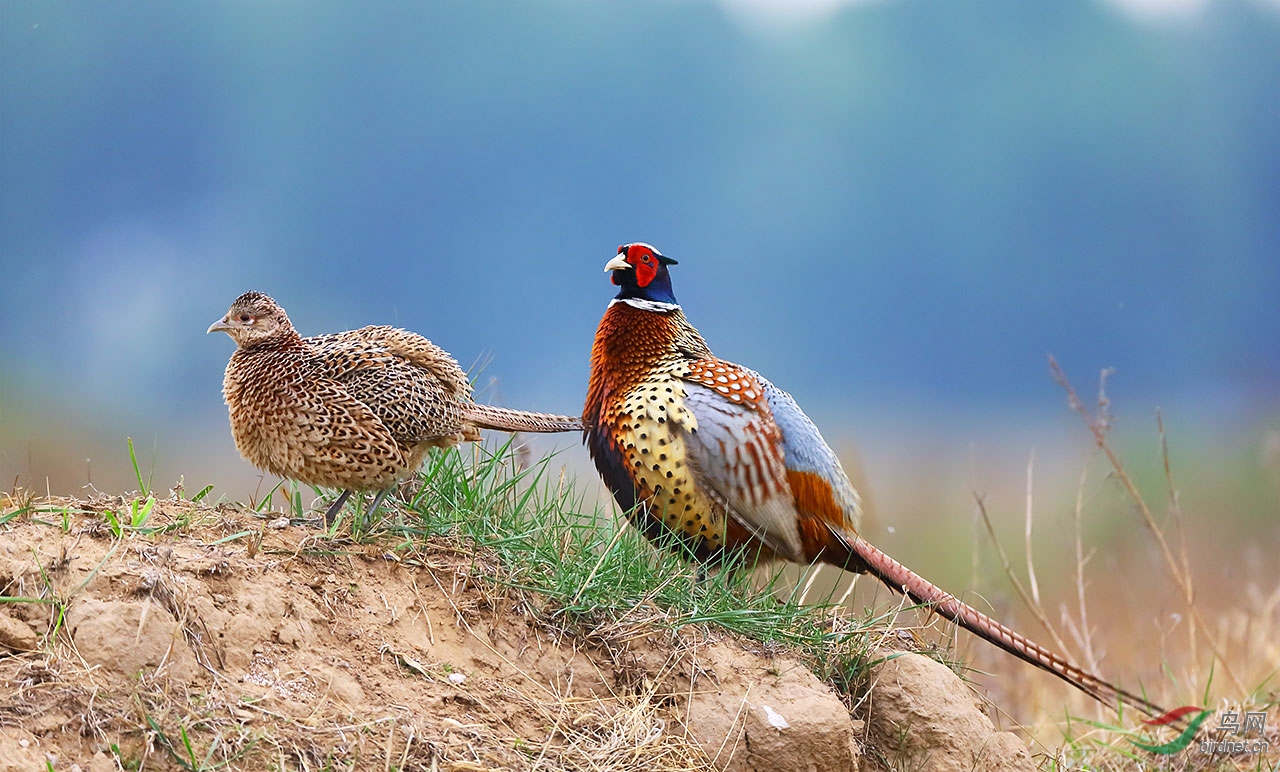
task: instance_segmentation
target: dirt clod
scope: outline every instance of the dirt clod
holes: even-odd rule
[[[36,632],[27,624],[0,611],[0,645],[15,651],[32,651],[37,647],[39,638]]]
[[[886,659],[873,668],[869,720],[871,740],[894,769],[909,768],[929,772],[966,772],[979,769],[991,772],[1028,772],[1036,768],[1023,743],[1011,733],[995,731],[992,722],[981,710],[981,703],[956,674],[942,664],[916,653],[885,652]]]
[[[718,768],[734,772],[769,770],[776,772],[805,772],[812,770],[855,772],[859,767],[859,753],[849,712],[834,691],[797,662],[786,658],[771,659],[719,643],[702,649],[698,654],[700,678],[695,681],[689,700],[686,726]]]

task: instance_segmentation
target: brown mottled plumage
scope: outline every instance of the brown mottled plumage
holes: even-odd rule
[[[223,390],[236,447],[247,460],[267,472],[310,485],[344,490],[325,516],[330,523],[352,490],[379,490],[371,511],[391,487],[417,470],[429,449],[480,439],[480,429],[534,432],[580,431],[578,418],[512,410],[473,403],[469,380],[453,357],[421,335],[389,326],[371,326],[344,332],[304,338],[293,327],[283,309],[264,293],[247,292],[235,301],[226,315],[207,330],[225,332],[238,344],[225,371]]]

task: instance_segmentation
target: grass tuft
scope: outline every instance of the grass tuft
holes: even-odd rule
[[[705,571],[689,561],[678,543],[652,545],[635,529],[595,504],[586,504],[585,486],[551,470],[554,456],[523,467],[524,454],[512,439],[497,447],[478,445],[432,452],[418,477],[400,488],[401,508],[387,507],[370,519],[357,496],[348,522],[341,518],[327,534],[333,547],[348,541],[363,545],[379,544],[411,562],[415,553],[442,550],[469,555],[472,576],[496,596],[516,600],[554,630],[597,640],[621,641],[689,628],[725,631],[759,642],[765,651],[795,655],[828,681],[855,699],[874,657],[869,653],[875,641],[868,631],[887,629],[888,616],[850,619],[831,597],[805,603],[783,578],[782,572],[729,562]],[[316,543],[312,554],[326,553],[326,548]],[[300,498],[294,497],[295,516],[301,508]]]

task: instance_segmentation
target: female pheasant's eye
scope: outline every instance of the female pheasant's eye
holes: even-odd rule
[[[253,317],[248,314],[242,314],[239,316],[239,320],[241,323],[248,324],[253,321]]]

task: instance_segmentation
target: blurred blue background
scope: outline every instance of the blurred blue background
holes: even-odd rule
[[[676,258],[675,293],[718,354],[753,366],[796,395],[835,441],[872,459],[911,457],[930,446],[964,468],[967,445],[1070,417],[1044,363],[1051,351],[1089,392],[1101,367],[1116,366],[1110,395],[1143,422],[1161,404],[1179,421],[1262,448],[1280,388],[1280,13],[1274,0],[988,0],[972,3],[727,0],[718,2],[180,3],[10,2],[0,5],[0,400],[0,469],[4,483],[63,492],[130,483],[123,436],[132,435],[160,485],[188,474],[238,495],[257,476],[234,454],[218,389],[231,342],[203,332],[244,289],[273,294],[305,335],[383,322],[422,331],[468,366],[482,362],[483,397],[514,406],[576,413],[581,407],[593,329],[612,291],[601,268],[620,243],[644,239]],[[576,438],[557,442],[577,462]]]
[[[1168,678],[1162,643],[1185,617],[1156,549],[1045,365],[1053,352],[1091,404],[1101,369],[1112,367],[1113,439],[1161,522],[1187,522],[1199,604],[1206,609],[1274,610],[1280,538],[1280,0],[723,0],[459,2],[40,2],[3,0],[0,20],[0,490],[121,493],[138,488],[123,438],[134,437],[142,470],[161,494],[183,477],[189,494],[213,482],[217,497],[259,500],[274,484],[237,457],[219,390],[232,342],[203,332],[246,289],[272,293],[305,335],[386,322],[422,332],[479,372],[480,398],[518,407],[577,413],[583,401],[592,333],[612,291],[602,267],[621,242],[647,240],[677,259],[675,292],[718,355],[752,366],[794,393],[837,450],[867,499],[874,541],[942,585],[981,595],[1008,622],[1018,606],[974,517],[974,492],[982,493],[1006,544],[1021,544],[1023,510],[1034,502],[1041,586],[1051,600],[1074,595],[1074,513],[1079,484],[1092,598],[1089,620],[1114,647],[1108,666]],[[576,436],[538,439],[584,482],[588,508],[598,487]],[[1230,660],[1270,678],[1279,665],[1256,645]],[[1173,483],[1166,481],[1153,412],[1159,406],[1169,427]],[[997,671],[1001,663],[977,652],[976,668]]]

